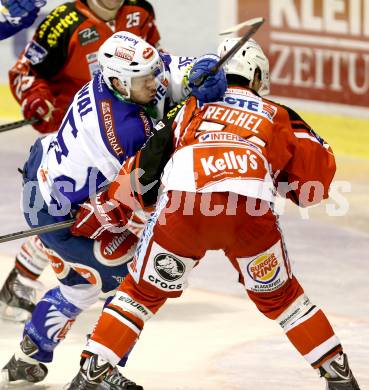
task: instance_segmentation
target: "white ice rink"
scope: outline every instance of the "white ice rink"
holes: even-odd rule
[[[228,263],[221,258],[220,253],[212,252],[193,273],[190,287],[181,298],[169,301],[147,325],[132,354],[125,372],[128,377],[143,385],[146,390],[324,390],[324,383],[292,347],[277,324],[262,317],[237,283],[237,276]],[[289,254],[294,263],[295,273],[313,302],[322,307],[332,323],[349,357],[352,368],[362,389],[369,389],[369,227],[369,221],[362,218],[369,206],[368,183],[353,181],[350,195],[350,213],[344,218],[329,218],[324,216],[323,207],[310,220],[303,220],[296,211],[282,217]],[[16,169],[22,166],[35,134],[31,129],[21,129],[0,135],[0,235],[26,228],[19,206],[21,178]],[[100,305],[96,305],[81,315],[63,343],[56,349],[54,362],[48,365],[50,375],[39,385],[24,384],[9,387],[15,389],[59,390],[74,376],[79,366],[79,355],[85,340],[85,334],[90,331],[99,313]],[[22,326],[2,321],[0,325],[0,362],[2,366],[9,360],[21,338]],[[0,284],[5,279],[13,264],[13,259],[20,242],[0,244]],[[56,281],[49,268],[41,279],[47,287],[53,286]],[[348,227],[351,218],[352,226],[364,226],[361,230]],[[354,223],[361,218],[362,224]]]

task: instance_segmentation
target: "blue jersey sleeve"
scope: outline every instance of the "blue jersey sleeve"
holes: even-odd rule
[[[118,131],[118,137],[125,151],[124,160],[120,161],[123,163],[125,159],[133,156],[137,153],[147,140],[151,133],[152,127],[150,118],[145,114],[143,110],[141,110],[138,112],[132,113],[124,118],[124,121]]]
[[[141,106],[127,102],[123,102],[113,98],[114,99],[105,99],[100,101],[100,111],[99,116],[100,134],[105,145],[113,157],[117,159],[121,165],[127,158],[133,156],[139,150],[149,137],[153,126],[150,117],[146,114]]]
[[[141,105],[120,99],[109,89],[103,80],[100,73],[94,79],[93,84],[96,108],[99,123],[100,135],[107,149],[113,157],[121,164],[128,158],[136,154],[150,136],[153,126],[152,120]]]

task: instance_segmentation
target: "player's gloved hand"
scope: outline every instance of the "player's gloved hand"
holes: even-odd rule
[[[103,233],[108,230],[113,233],[119,233],[128,228],[136,237],[140,235],[146,222],[144,213],[134,212],[127,206],[121,204],[115,200],[109,199],[108,192],[107,190],[98,194],[97,194],[95,198],[82,204],[76,218],[76,221],[71,228],[71,234],[78,236],[84,236],[93,239],[100,239]]]
[[[29,27],[33,24],[36,19],[38,15],[38,9],[37,9],[28,13],[20,18],[19,17],[5,16],[7,20],[10,24],[14,26],[18,26],[19,29],[23,29]]]
[[[195,62],[189,74],[188,81],[189,79],[189,86],[192,90],[192,94],[202,103],[212,102],[221,100],[227,88],[227,82],[225,73],[222,68],[214,75],[208,76],[203,83],[198,86],[194,83],[195,80],[204,75],[209,74],[212,67],[217,64],[220,58],[215,55],[209,54],[198,58]]]
[[[41,120],[32,126],[41,133],[47,133],[56,131],[59,127],[63,118],[64,114],[63,110],[54,107],[52,102],[54,99],[50,94],[43,92],[35,92],[22,101],[22,109],[24,118],[29,120],[33,118],[37,118]]]
[[[33,11],[37,11],[38,13],[39,8],[40,8],[46,4],[46,0],[2,0],[2,4],[7,8],[11,17],[22,17]]]

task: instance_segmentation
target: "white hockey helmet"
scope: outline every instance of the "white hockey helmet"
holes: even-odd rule
[[[153,74],[158,80],[162,81],[165,77],[165,71],[164,64],[159,55],[158,51],[144,40],[134,34],[124,31],[117,32],[105,41],[100,47],[98,53],[98,61],[104,80],[110,89],[115,90],[111,82],[111,78],[116,78],[120,80],[127,91],[125,98],[129,99],[132,83],[132,79]]]
[[[251,39],[246,42],[224,66],[225,74],[232,74],[241,76],[247,79],[251,82],[254,80],[256,69],[259,69],[261,74],[261,85],[257,92],[262,96],[269,94],[270,90],[269,67],[269,62],[261,48],[255,40]],[[223,57],[241,38],[227,38],[218,46],[218,56]]]

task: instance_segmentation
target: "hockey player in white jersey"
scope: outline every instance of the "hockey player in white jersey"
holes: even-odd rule
[[[14,96],[21,106],[25,119],[39,118],[39,122],[33,125],[36,130],[45,133],[55,132],[59,127],[71,101],[80,88],[90,80],[97,69],[97,52],[102,43],[116,31],[127,30],[143,38],[155,47],[159,44],[160,35],[155,23],[155,11],[147,0],[77,0],[56,6],[38,26],[34,36],[9,72],[10,87]],[[36,289],[44,289],[37,279],[49,263],[40,239],[36,236],[24,241],[15,257],[14,267],[0,288],[0,317],[11,321],[24,322],[29,319],[35,304]],[[5,15],[13,17],[14,22],[23,24],[32,15],[36,17],[39,8],[46,0],[1,0],[8,9],[3,9]],[[8,23],[1,24],[4,17],[0,12],[0,37],[8,31]],[[136,23],[131,23],[129,18],[134,14]],[[108,21],[111,28],[106,25]]]
[[[186,97],[191,90],[186,81],[188,66],[194,62],[193,71],[200,72],[208,70],[218,60],[213,56],[200,57],[196,62],[191,58],[159,54],[155,48],[133,34],[125,32],[117,32],[99,48],[98,57],[101,71],[76,94],[57,134],[48,136],[36,141],[24,168],[24,186],[23,193],[25,217],[31,228],[69,219],[84,201],[114,179],[124,161],[135,154],[150,136],[155,120],[162,118],[166,107],[172,105]],[[101,291],[105,293],[115,290],[128,273],[127,263],[131,260],[138,238],[127,229],[103,233],[98,240],[73,236],[68,229],[39,235],[45,247],[52,266],[59,280],[59,287],[49,290],[37,305],[32,314],[32,318],[26,323],[20,348],[2,370],[9,383],[21,379],[31,382],[39,382],[45,378],[47,371],[45,364],[52,361],[54,349],[64,337],[80,312],[95,303]],[[215,100],[223,94],[226,88],[225,74],[221,71],[209,77],[203,85],[192,89],[193,93],[201,100]],[[105,389],[143,389],[122,376],[117,370],[105,378]],[[143,224],[144,220],[129,213],[134,220],[131,225]],[[125,365],[126,357],[119,364]]]

